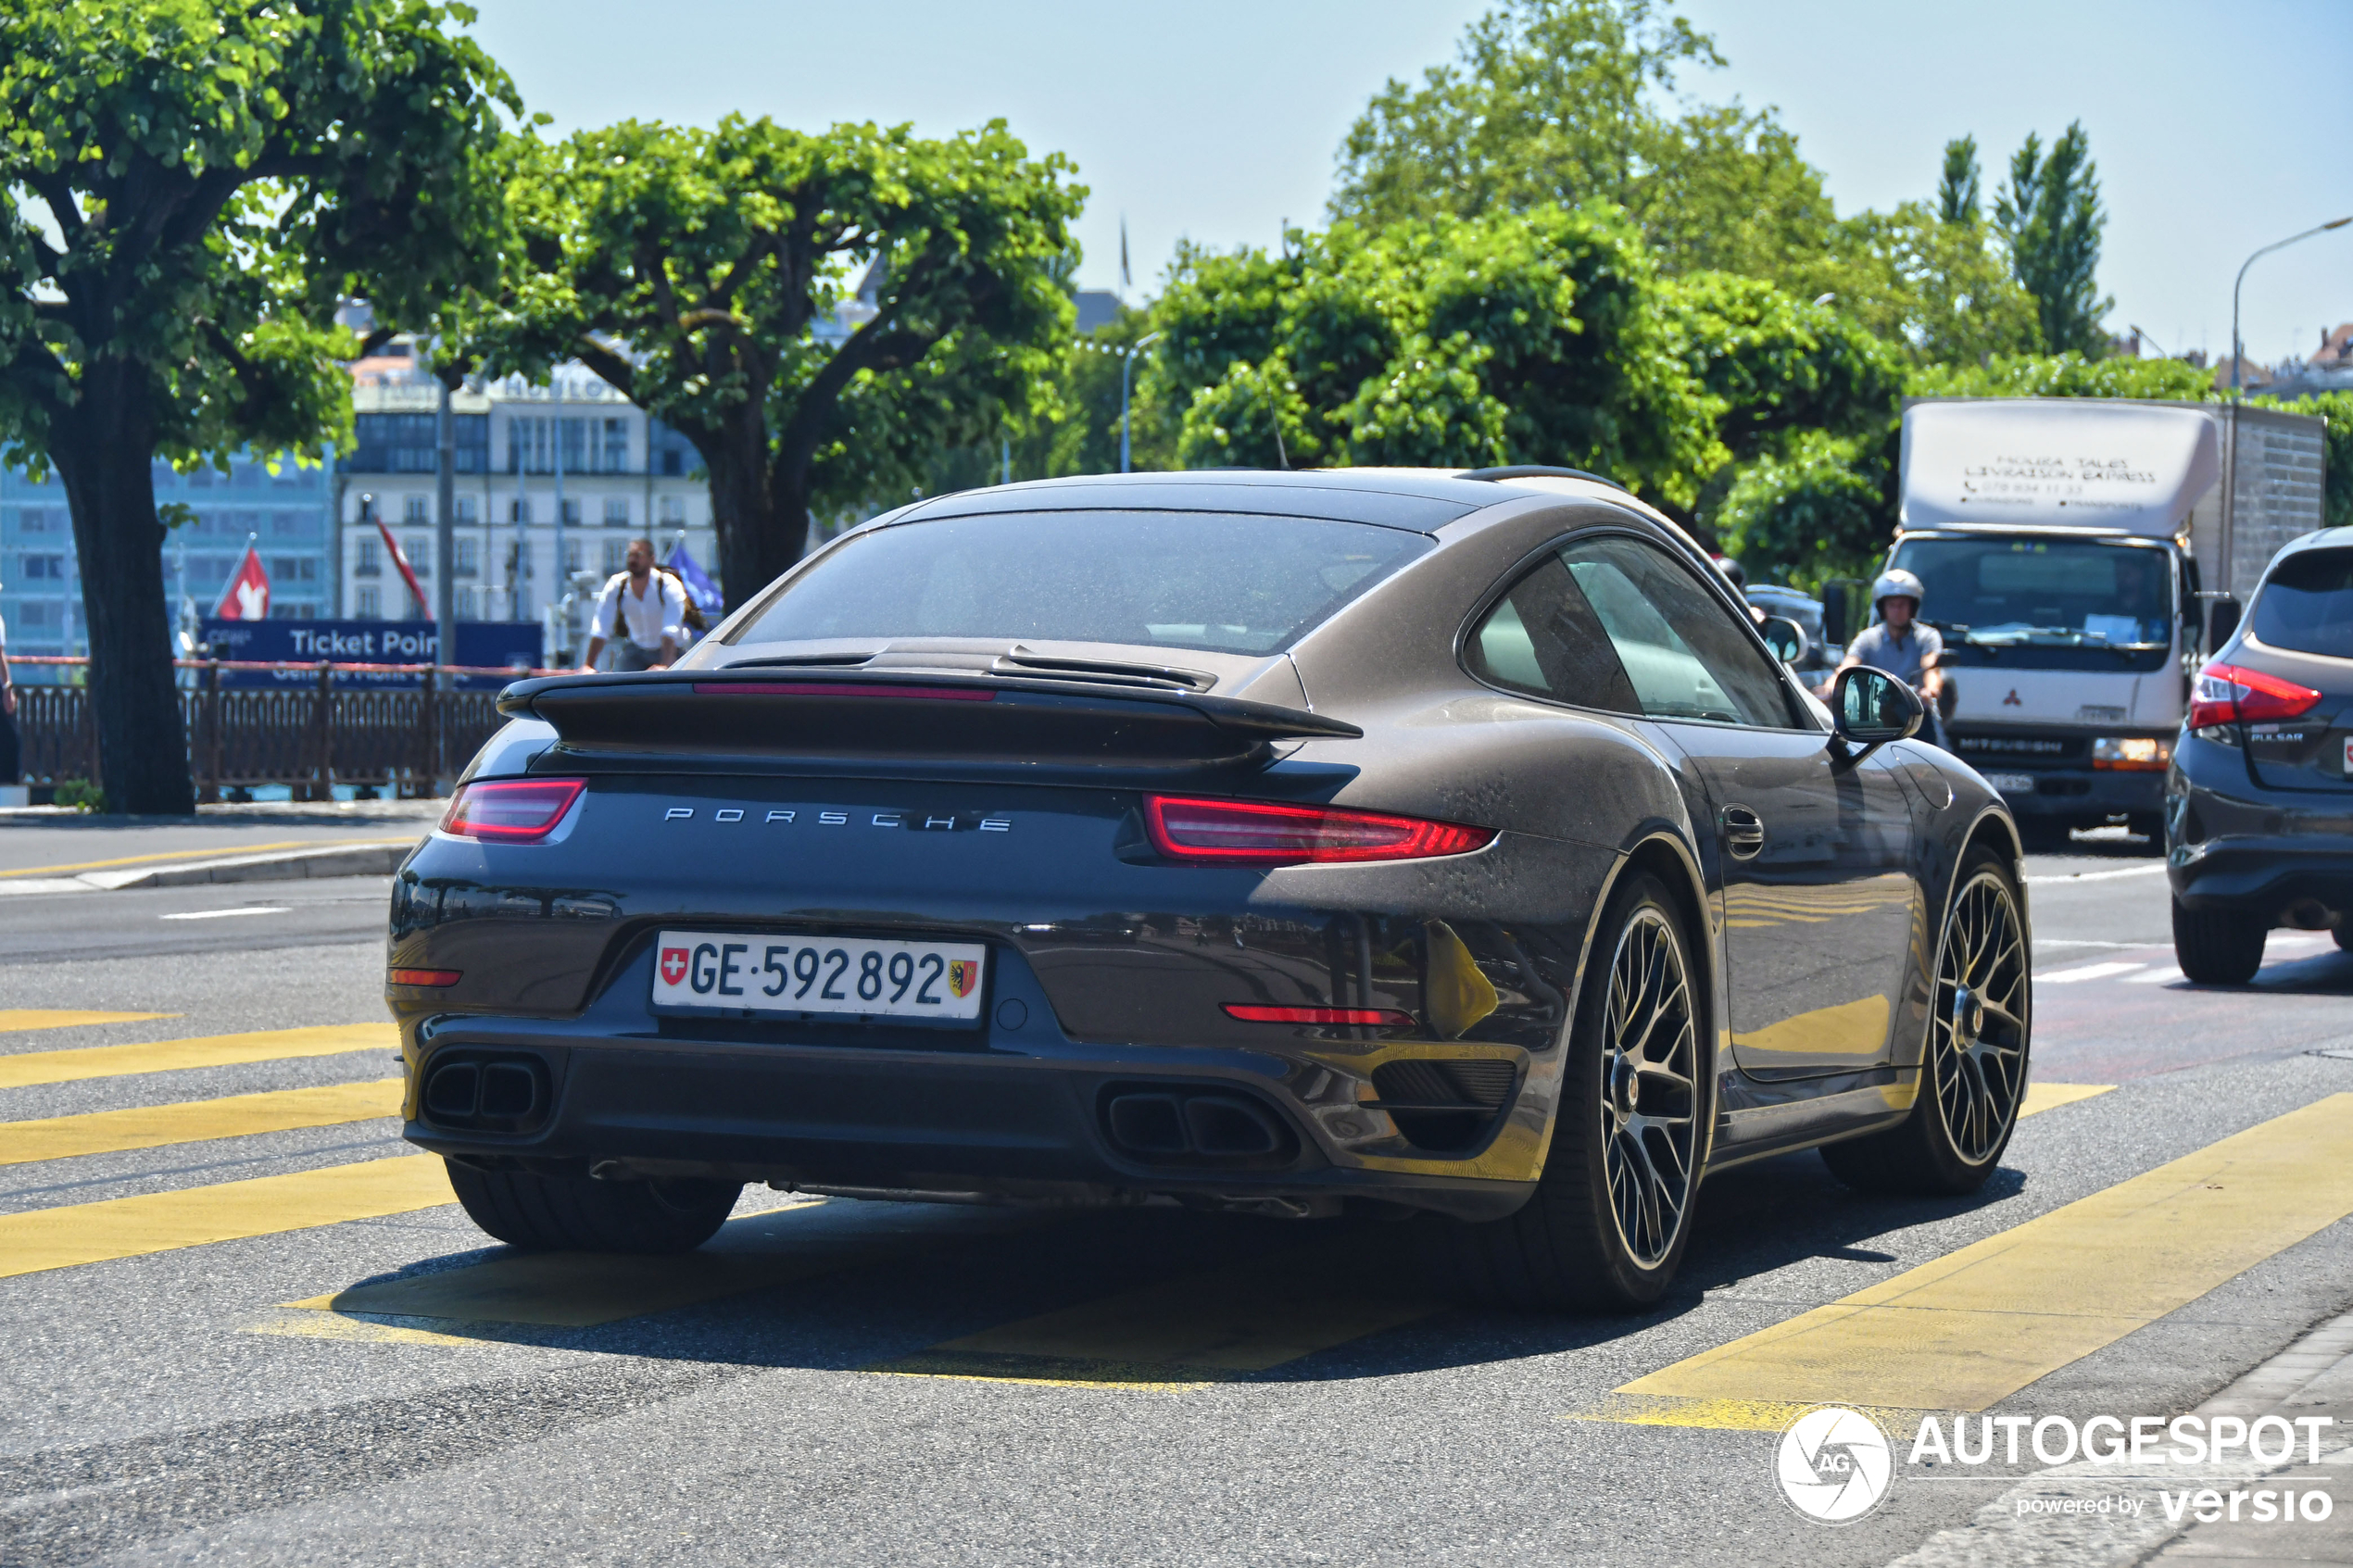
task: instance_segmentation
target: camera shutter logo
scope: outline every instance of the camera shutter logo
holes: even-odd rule
[[[1815,1522],[1836,1525],[1848,1524],[1868,1514],[1885,1498],[1893,1474],[1893,1449],[1883,1431],[1869,1416],[1846,1407],[1820,1406],[1805,1411],[1783,1431],[1775,1451],[1776,1476],[1784,1496],[1798,1512]]]

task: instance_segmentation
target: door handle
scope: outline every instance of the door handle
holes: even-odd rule
[[[1743,805],[1729,805],[1722,809],[1721,820],[1725,842],[1729,853],[1735,859],[1743,860],[1755,858],[1765,847],[1766,833],[1762,820],[1755,810]]]

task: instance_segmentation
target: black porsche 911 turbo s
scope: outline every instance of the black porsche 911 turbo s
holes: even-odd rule
[[[1685,533],[1622,490],[1563,470],[1136,474],[1018,484],[920,501],[829,543],[745,605],[670,671],[522,681],[500,697],[512,721],[474,759],[442,823],[396,875],[387,996],[403,1029],[409,1139],[447,1157],[457,1193],[483,1228],[517,1246],[641,1251],[691,1248],[715,1232],[747,1182],[849,1196],[1100,1205],[1164,1202],[1286,1216],[1435,1213],[1465,1275],[1492,1300],[1622,1309],[1656,1299],[1679,1264],[1703,1174],[1812,1145],[1853,1185],[1955,1194],[1982,1182],[2008,1141],[2028,1076],[2030,946],[2015,824],[1969,767],[1914,741],[1919,699],[1878,671],[1844,672],[1825,709],[1776,663],[1743,606]]]

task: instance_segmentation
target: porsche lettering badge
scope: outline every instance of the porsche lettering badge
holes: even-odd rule
[[[862,809],[787,808],[765,809],[754,816],[742,808],[720,808],[710,812],[710,821],[725,824],[789,825],[805,820],[827,827],[856,826],[935,832],[978,831],[988,833],[1009,833],[1013,825],[1009,816],[985,816],[971,812],[945,813],[896,810],[869,811]],[[664,823],[698,821],[700,809],[691,807],[668,807],[662,813]]]

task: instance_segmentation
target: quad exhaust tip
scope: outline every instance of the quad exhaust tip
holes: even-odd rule
[[[547,1067],[535,1057],[486,1057],[472,1056],[434,1062],[428,1069],[421,1099],[425,1119],[444,1127],[523,1132],[544,1120],[550,1104]]]
[[[1151,1160],[1265,1160],[1288,1159],[1297,1148],[1291,1132],[1272,1110],[1248,1096],[1154,1087],[1116,1091],[1104,1101],[1103,1123],[1110,1140],[1121,1152]]]

